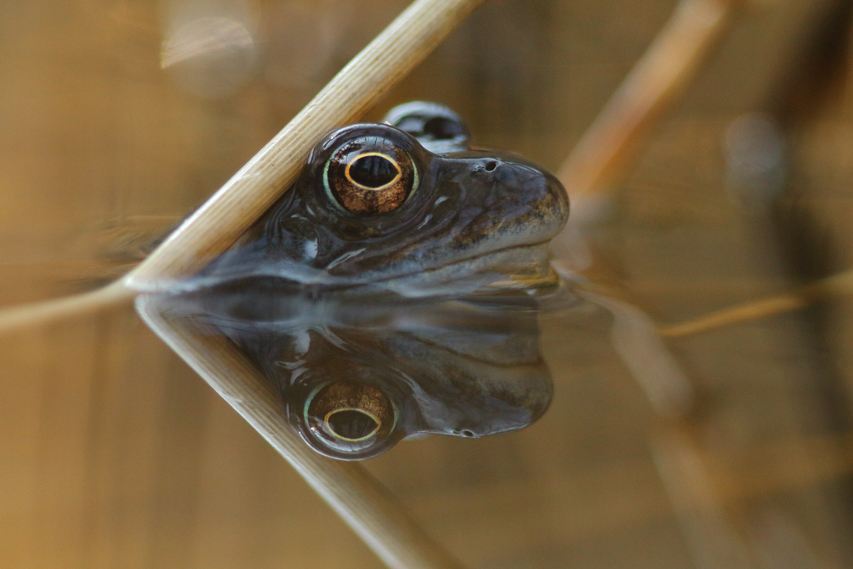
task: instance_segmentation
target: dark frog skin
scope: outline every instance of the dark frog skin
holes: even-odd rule
[[[225,336],[279,392],[283,415],[312,449],[333,459],[360,460],[380,455],[405,437],[422,434],[440,434],[475,438],[521,429],[538,419],[550,404],[553,390],[550,373],[539,352],[536,301],[523,291],[509,291],[497,299],[475,294],[453,299],[389,297],[373,300],[334,293],[322,295],[283,289],[272,281],[234,282],[229,285],[175,295],[164,295],[154,300],[163,319],[194,334]]]
[[[356,124],[331,132],[314,147],[295,185],[230,250],[213,262],[190,283],[196,287],[247,278],[277,278],[300,286],[390,291],[408,296],[469,292],[513,277],[554,279],[547,260],[547,242],[564,227],[569,209],[567,194],[557,179],[543,168],[507,152],[470,149],[466,125],[448,108],[416,101],[391,110],[384,124]]]
[[[536,293],[557,283],[547,257],[547,244],[563,227],[569,213],[568,199],[562,185],[547,171],[511,153],[471,149],[466,125],[451,109],[431,103],[414,102],[394,108],[381,124],[356,124],[331,132],[314,147],[296,183],[234,246],[181,288],[154,300],[167,321],[207,334],[225,336],[275,386],[281,397],[283,414],[310,447],[332,459],[359,460],[376,456],[407,436],[430,433],[478,437],[524,428],[544,413],[552,398],[551,376],[539,352]]]

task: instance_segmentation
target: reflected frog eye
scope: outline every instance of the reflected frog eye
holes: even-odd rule
[[[367,410],[351,408],[344,408],[331,411],[324,417],[324,424],[325,430],[341,440],[353,442],[364,440],[377,432],[381,424],[381,420]]]
[[[309,399],[304,408],[304,419],[312,437],[329,451],[343,457],[356,453],[363,453],[387,440],[396,423],[396,412],[392,403],[382,391],[371,386],[353,382],[339,381],[326,386],[321,389]]]
[[[386,139],[379,137],[362,137],[346,143],[336,150],[326,164],[324,174],[324,183],[327,192],[337,206],[353,214],[368,216],[390,212],[399,208],[417,188],[418,182],[417,169],[408,153]]]

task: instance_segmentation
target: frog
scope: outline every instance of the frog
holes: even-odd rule
[[[343,127],[324,136],[311,151],[296,182],[238,242],[189,281],[189,285],[159,301],[171,322],[192,321],[230,340],[279,393],[283,414],[309,447],[331,459],[362,460],[381,454],[403,439],[432,433],[474,438],[522,429],[543,415],[554,394],[550,373],[538,350],[537,295],[557,278],[548,263],[548,242],[564,228],[569,212],[568,196],[559,181],[545,169],[513,153],[473,147],[467,125],[454,111],[441,104],[417,101],[394,107],[380,123],[361,123]]]
[[[508,281],[554,283],[557,279],[548,262],[548,243],[565,225],[569,212],[568,195],[558,179],[542,167],[511,152],[479,149],[471,145],[467,126],[454,111],[437,103],[413,102],[393,108],[380,123],[361,123],[342,127],[326,135],[313,147],[295,184],[239,241],[188,283],[192,289],[239,279],[276,279],[298,287],[368,293],[389,292],[413,297],[440,294],[463,294]]]

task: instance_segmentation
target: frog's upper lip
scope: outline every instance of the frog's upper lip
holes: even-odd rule
[[[486,287],[518,288],[533,283],[539,283],[556,280],[556,275],[549,262],[548,240],[539,243],[518,245],[485,252],[448,263],[416,272],[397,275],[373,282],[405,296],[427,296],[452,292],[467,292]]]
[[[446,263],[407,271],[403,268],[397,272],[364,273],[353,276],[332,275],[325,269],[313,268],[287,260],[272,264],[257,266],[251,271],[240,270],[233,274],[222,274],[198,277],[168,287],[175,292],[191,291],[245,279],[260,278],[277,278],[297,285],[327,287],[331,289],[345,289],[352,292],[361,291],[368,294],[385,290],[408,296],[429,296],[471,292],[501,281],[506,282],[520,276],[525,279],[550,278],[552,272],[549,261],[548,246],[550,239],[536,243],[516,245],[485,251]]]

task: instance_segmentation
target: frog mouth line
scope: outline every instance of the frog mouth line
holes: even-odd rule
[[[292,285],[310,287],[326,287],[330,290],[346,291],[351,294],[377,294],[384,290],[409,297],[422,297],[469,293],[486,288],[493,291],[502,288],[535,288],[556,283],[558,279],[549,262],[548,239],[538,243],[509,246],[465,257],[434,267],[401,267],[397,274],[374,274],[372,279],[369,272],[353,276],[331,275],[327,268],[313,268],[288,260],[224,274],[193,277],[188,281],[167,283],[166,288],[174,292],[188,292],[245,280],[272,278]]]
[[[507,247],[460,259],[444,265],[415,272],[393,276],[384,279],[362,283],[358,286],[373,288],[378,285],[406,296],[427,296],[451,293],[467,293],[482,289],[494,290],[507,289],[536,289],[557,284],[559,277],[550,263],[549,240],[538,243]]]

